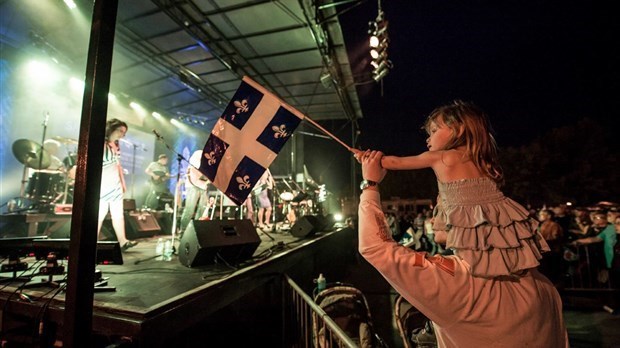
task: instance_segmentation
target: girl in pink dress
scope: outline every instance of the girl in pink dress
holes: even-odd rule
[[[385,156],[380,152],[354,150],[356,159],[362,164],[363,183],[359,211],[359,251],[387,280],[394,288],[433,322],[439,347],[564,347],[569,345],[563,320],[561,298],[551,282],[536,270],[542,254],[550,249],[537,231],[537,221],[531,218],[524,207],[507,197],[498,189],[504,176],[497,160],[497,149],[486,114],[472,104],[458,101],[434,110],[425,123],[428,151],[418,155],[405,157]],[[430,256],[399,245],[391,239],[389,230],[381,210],[379,184],[389,170],[407,170],[432,168],[438,179],[439,192],[438,203],[435,209],[433,227],[436,240],[455,252],[452,256]]]

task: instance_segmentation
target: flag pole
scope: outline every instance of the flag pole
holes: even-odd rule
[[[313,125],[320,130],[339,143],[347,149],[348,151],[353,152],[351,147],[347,145],[342,141],[338,138],[325,129],[313,120],[306,116],[303,119],[308,121]]]

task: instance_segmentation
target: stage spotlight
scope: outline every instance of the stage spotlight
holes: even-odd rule
[[[387,50],[389,42],[387,28],[388,30],[388,21],[385,20],[383,11],[379,8],[379,12],[377,18],[373,21],[369,22],[369,28],[368,32],[370,36],[369,41],[371,59],[372,72],[372,76],[375,81],[379,81],[386,76],[389,71],[392,67],[392,63],[387,58]]]

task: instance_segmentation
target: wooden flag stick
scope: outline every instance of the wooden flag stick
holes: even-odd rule
[[[342,141],[338,138],[325,129],[317,123],[308,117],[306,116],[303,118],[323,132],[346,148],[348,151],[353,152],[351,147],[347,145]]]

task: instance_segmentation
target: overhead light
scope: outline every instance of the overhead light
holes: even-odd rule
[[[376,48],[372,48],[370,51],[370,54],[373,59],[375,59],[379,58],[382,53],[387,49],[387,43],[386,45],[380,46]]]
[[[333,86],[333,80],[330,73],[328,71],[320,76],[320,80],[324,88],[328,89]]]
[[[73,0],[64,0],[64,2],[69,9],[75,9],[77,7],[76,4]]]
[[[372,76],[375,81],[379,81],[386,76],[389,71],[393,66],[392,62],[387,57],[387,50],[389,41],[388,32],[388,22],[385,18],[379,2],[379,9],[377,17],[374,21],[370,21],[369,24],[368,34],[370,35],[369,40],[370,55],[372,59],[370,63],[372,67]]]
[[[374,68],[373,71],[373,79],[377,82],[386,76],[393,67],[391,60],[387,59],[387,54],[383,54],[379,59],[374,61],[371,63]]]

